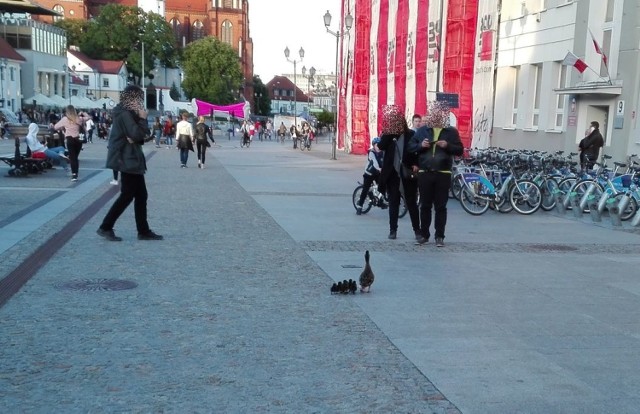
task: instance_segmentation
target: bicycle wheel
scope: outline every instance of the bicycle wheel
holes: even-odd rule
[[[300,140],[299,143],[299,147],[302,152],[304,152],[306,145],[304,140]]]
[[[352,197],[353,208],[357,210],[357,203],[359,202],[361,194],[363,187],[364,186],[360,185],[354,190]],[[362,209],[362,213],[365,214],[371,210],[372,206],[371,199],[367,196],[364,201],[363,204]]]
[[[459,175],[455,175],[452,179],[452,181],[450,191],[451,193],[451,197],[456,199],[459,200],[460,198],[460,192],[464,184],[463,181],[462,177]]]
[[[399,218],[403,218],[407,213],[408,210],[403,196],[401,194],[399,208],[399,212],[398,216]]]
[[[632,218],[635,214],[637,210],[638,206],[637,202],[635,198],[631,197],[627,206],[624,211],[620,213],[620,218],[622,221],[626,221]],[[618,193],[614,198],[618,204],[624,195],[624,193]]]
[[[459,200],[462,207],[469,214],[478,216],[484,214],[488,210],[489,206],[489,200],[475,196],[470,189],[469,190],[465,185],[460,192],[460,198]]]
[[[554,179],[549,177],[544,180],[541,186],[542,194],[542,201],[541,208],[545,211],[550,211],[554,209],[556,205],[555,191],[559,189],[558,182]]]
[[[542,193],[539,186],[532,181],[526,180],[520,180],[510,189],[509,196],[509,200],[514,209],[521,214],[528,215],[537,211],[540,207],[542,203]]]

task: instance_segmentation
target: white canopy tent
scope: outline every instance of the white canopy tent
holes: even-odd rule
[[[34,99],[37,105],[48,106],[57,106],[56,102],[50,98],[40,93],[36,94],[30,98],[25,98],[24,100],[26,104],[32,104]]]
[[[49,98],[54,101],[55,105],[56,106],[62,108],[67,107],[65,106],[69,105],[69,100],[58,95],[54,95]]]

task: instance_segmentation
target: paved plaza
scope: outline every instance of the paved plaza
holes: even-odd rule
[[[219,135],[202,171],[193,152],[187,169],[181,169],[177,150],[144,145],[148,161],[149,221],[152,229],[166,238],[162,241],[137,241],[132,206],[123,215],[114,229],[124,242],[107,242],[95,232],[118,191],[104,165],[106,141],[87,144],[81,154],[80,181],[72,183],[61,168],[25,178],[6,177],[7,165],[0,166],[0,412],[5,413],[467,413],[637,413],[640,405],[640,277],[640,232],[627,225],[616,229],[605,219],[599,224],[567,214],[539,212],[531,216],[492,212],[476,218],[465,213],[454,199],[450,202],[446,247],[415,246],[408,216],[400,220],[398,240],[388,240],[388,212],[375,208],[364,216],[356,216],[350,198],[364,167],[365,157],[338,153],[337,161],[330,160],[330,143],[324,138],[308,152],[291,149],[291,142],[254,142],[249,149],[239,148],[239,142]],[[330,295],[331,283],[359,276],[368,249],[376,279],[370,294]],[[13,152],[13,141],[0,141],[0,154]]]

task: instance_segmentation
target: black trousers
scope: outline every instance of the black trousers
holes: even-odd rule
[[[373,175],[372,173],[371,175],[367,174],[363,174],[363,188],[362,188],[359,200],[357,204],[360,206],[363,206],[363,204],[369,192],[371,186],[374,181],[378,181],[376,179],[379,174]]]
[[[398,227],[398,222],[399,208],[401,195],[400,190],[401,180],[397,173],[391,173],[385,185],[389,202],[389,224],[390,232],[396,232]],[[417,205],[417,182],[414,180],[402,180],[405,195],[405,199],[411,222],[414,233],[420,231],[420,218]]]
[[[147,201],[148,195],[144,175],[142,174],[133,174],[121,172],[121,191],[119,196],[114,203],[103,220],[100,228],[104,230],[112,230],[116,222],[132,201],[134,201],[134,211],[137,230],[140,235],[149,232],[150,230],[147,220]]]
[[[66,139],[67,149],[69,153],[70,165],[72,174],[76,176],[78,175],[79,167],[79,155],[83,145],[81,140],[77,137],[73,137],[67,136]]]
[[[444,238],[447,218],[447,210],[448,194],[451,184],[451,174],[439,172],[422,172],[418,174],[418,183],[420,194],[421,203],[420,210],[421,232],[424,237],[430,238],[430,227],[432,219],[432,207],[435,211],[435,220],[434,224],[435,232],[435,238]]]
[[[205,163],[206,152],[207,148],[207,142],[205,141],[203,142],[199,140],[196,140],[197,155],[200,163],[203,164]]]

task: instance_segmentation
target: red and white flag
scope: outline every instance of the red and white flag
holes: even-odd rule
[[[581,73],[583,73],[588,67],[588,65],[571,52],[568,52],[563,61],[562,60],[562,65],[573,66]]]
[[[594,46],[596,53],[600,54],[605,65],[607,65],[608,64],[607,59],[607,57],[604,52],[601,48],[590,29],[589,31],[594,45]]]

